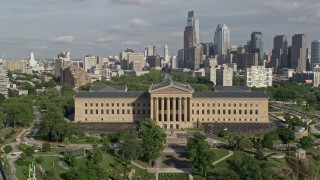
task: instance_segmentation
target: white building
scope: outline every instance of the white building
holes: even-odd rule
[[[1,62],[0,65],[0,93],[4,95],[6,98],[8,95],[8,88],[10,87],[9,80],[7,73],[7,70],[4,64],[4,63]]]
[[[60,77],[61,75],[61,69],[63,69],[69,66],[72,62],[71,57],[71,53],[69,52],[60,52],[58,55],[58,57],[54,59],[54,61],[55,67],[54,65],[55,71],[54,70],[55,77]]]
[[[29,66],[32,70],[33,69],[37,67],[37,62],[34,57],[34,53],[32,52],[31,52],[29,62]]]
[[[97,57],[89,54],[85,56],[83,62],[83,69],[87,72],[93,67],[95,67],[97,62]]]
[[[164,61],[166,64],[169,63],[170,59],[169,55],[169,51],[167,43],[166,44],[164,50]]]
[[[216,29],[214,39],[214,43],[215,55],[218,55],[227,54],[228,50],[230,46],[230,29],[224,24],[219,24]]]
[[[232,86],[233,84],[233,68],[228,66],[228,64],[219,65],[218,66],[217,61],[215,58],[211,58],[211,59],[206,60],[206,65],[205,74],[206,78],[210,81],[216,86]]]
[[[246,86],[251,87],[258,87],[256,88],[272,86],[272,68],[266,68],[262,66],[252,66],[251,68],[247,68],[245,71],[245,78]]]

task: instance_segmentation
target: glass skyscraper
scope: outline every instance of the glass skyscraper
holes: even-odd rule
[[[312,67],[318,66],[316,65],[320,66],[320,40],[314,40],[313,42],[312,40],[311,47],[311,61],[312,69],[314,68]]]
[[[187,26],[191,26],[194,27],[196,36],[196,42],[198,45],[200,41],[199,36],[199,18],[198,14],[194,11],[189,11],[188,13]]]
[[[263,41],[263,37],[262,32],[257,32],[253,31],[251,35],[250,48],[250,52],[253,53],[258,53],[259,55],[259,62],[262,62],[264,59]]]
[[[230,29],[224,24],[219,24],[216,29],[214,39],[214,54],[217,55],[227,54],[230,44]]]

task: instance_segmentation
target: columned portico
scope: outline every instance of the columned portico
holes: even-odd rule
[[[193,90],[190,86],[183,85],[170,82],[165,86],[157,87],[153,86],[148,90],[151,96],[150,100],[153,102],[150,102],[151,108],[151,118],[156,121],[158,125],[166,129],[172,129],[189,128],[193,127],[190,121],[191,112],[191,101]]]

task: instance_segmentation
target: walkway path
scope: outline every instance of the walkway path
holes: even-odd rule
[[[234,154],[233,151],[229,151],[229,154],[214,162],[213,162],[212,166],[213,164],[213,166],[226,159],[230,157]]]

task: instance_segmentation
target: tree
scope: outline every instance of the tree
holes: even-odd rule
[[[34,148],[29,146],[24,150],[24,152],[28,157],[32,157],[32,156],[34,153]]]
[[[290,141],[294,140],[295,136],[295,135],[292,129],[288,128],[279,128],[281,129],[277,129],[277,131],[276,131],[280,139],[283,143],[284,145],[285,143],[287,147],[287,151],[289,149],[289,145]]]
[[[251,140],[245,135],[230,135],[228,140],[230,145],[235,149],[238,150],[243,150],[247,148],[248,149],[252,148],[253,146],[253,144]]]
[[[36,158],[36,162],[39,164],[43,162],[43,158],[44,157],[40,156]]]
[[[312,93],[308,93],[305,98],[305,100],[307,104],[307,106],[313,106],[316,102],[316,96]]]
[[[130,134],[128,134],[125,139],[122,145],[119,150],[119,155],[121,160],[126,163],[139,158],[143,152],[143,151],[140,140],[136,137]]]
[[[221,130],[220,132],[219,130],[218,137],[223,137],[223,138],[227,137],[229,133],[228,132],[227,130]]]
[[[314,142],[312,138],[308,136],[305,136],[301,138],[299,144],[300,142],[300,146],[305,149],[308,149],[312,147],[313,143]]]
[[[166,137],[166,135],[161,128],[157,125],[156,125],[154,121],[150,119],[144,119],[140,124],[139,136],[141,140],[142,144],[143,152],[143,158],[149,163],[159,157],[164,148],[164,144]]]
[[[5,101],[6,97],[2,94],[0,92],[0,104],[1,104]]]
[[[13,146],[7,145],[5,146],[4,147],[4,152],[7,154],[11,152],[12,152],[13,148],[11,147]]]
[[[196,133],[195,132],[194,137],[188,139],[187,146],[188,158],[190,158],[193,167],[198,169],[199,173],[204,176],[206,176],[206,174],[209,168],[212,167],[212,164],[214,160],[214,152],[210,150],[208,143],[205,140],[205,136],[199,133]]]
[[[259,160],[263,160],[264,158],[264,154],[262,150],[260,149],[259,149],[256,151],[255,158]]]
[[[273,148],[273,147],[275,143],[275,141],[277,141],[279,139],[278,134],[274,131],[266,134],[265,134],[261,143],[264,148]]]
[[[51,150],[51,145],[48,143],[43,143],[42,146],[42,151],[47,152]]]
[[[101,148],[99,148],[97,143],[94,143],[93,146],[93,154],[92,159],[95,164],[98,164],[102,162],[102,157],[103,159],[102,154],[102,153],[100,149]]]
[[[12,98],[14,99],[9,99],[7,102],[3,103],[3,113],[6,114],[6,118],[10,125],[11,125],[14,127],[17,125],[22,125],[22,126],[30,124],[34,119],[33,108],[31,101],[23,102],[23,100],[16,98]]]
[[[104,136],[102,140],[102,150],[106,152],[109,150],[109,140],[107,136]]]

